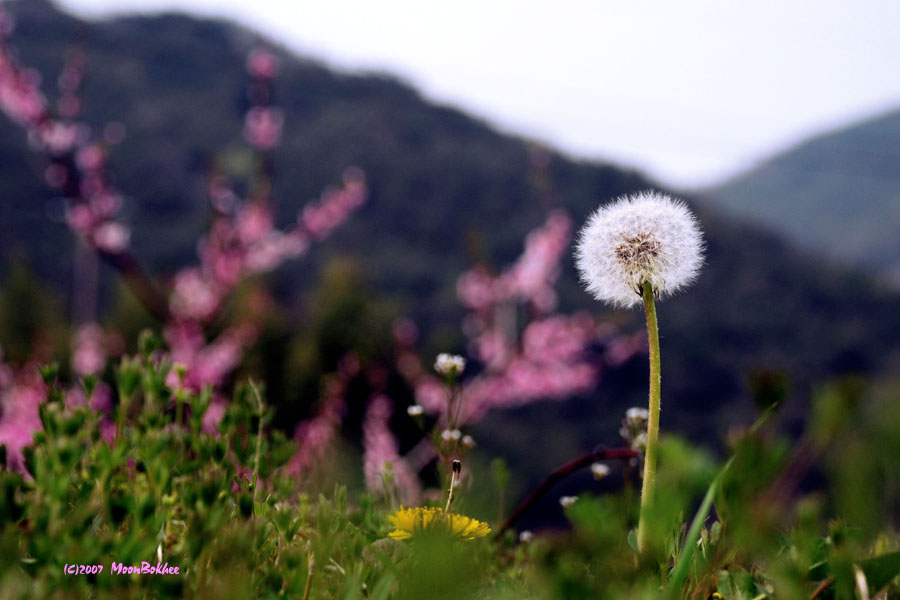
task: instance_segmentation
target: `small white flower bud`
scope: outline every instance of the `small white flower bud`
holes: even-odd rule
[[[445,429],[440,434],[442,439],[447,442],[452,441],[459,441],[462,436],[462,432],[458,429],[448,430],[450,429]]]
[[[578,500],[578,496],[562,496],[559,500],[560,504],[563,508],[567,508],[571,506]]]
[[[642,451],[646,450],[647,438],[647,432],[641,432],[636,436],[631,444],[632,449]]]
[[[440,353],[437,358],[434,365],[434,369],[440,374],[446,376],[452,375],[457,376],[461,375],[465,369],[466,361],[462,356],[445,353]]]
[[[529,543],[534,540],[534,535],[532,531],[528,530],[523,530],[519,535],[519,541],[522,543]]]
[[[630,422],[647,421],[649,418],[649,413],[646,408],[636,407],[631,407],[626,412],[626,420]]]
[[[407,412],[409,416],[414,417],[421,416],[424,412],[424,407],[418,404],[414,404],[407,407]]]
[[[602,463],[593,463],[591,466],[591,471],[594,479],[599,481],[609,475],[610,471],[610,467]]]
[[[463,436],[461,441],[462,445],[468,448],[473,448],[476,444],[474,438],[470,435]]]

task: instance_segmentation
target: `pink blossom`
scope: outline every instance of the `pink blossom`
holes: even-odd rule
[[[115,421],[109,417],[100,421],[100,429],[101,439],[105,441],[108,444],[112,444],[116,437],[117,427]]]
[[[476,266],[460,276],[457,281],[457,295],[462,305],[475,310],[483,310],[497,302],[498,296],[495,292],[495,280],[483,266]]]
[[[524,331],[522,337],[523,353],[529,360],[539,363],[546,363],[563,362],[576,359],[593,340],[593,321],[586,322],[576,316],[571,318],[560,315],[555,315],[542,320],[530,323]]]
[[[105,189],[90,198],[89,205],[92,212],[98,219],[110,219],[114,218],[120,209],[122,204],[121,196],[109,190]]]
[[[71,119],[77,116],[81,109],[81,100],[75,95],[71,93],[66,93],[61,96],[57,102],[57,108],[60,115],[68,119]]]
[[[365,201],[365,185],[361,172],[355,169],[349,169],[345,174],[343,189],[327,189],[318,203],[310,204],[304,207],[298,220],[301,225],[312,237],[323,238],[346,220],[351,212],[361,206]]]
[[[294,476],[302,476],[311,472],[323,461],[327,450],[338,433],[346,407],[343,397],[343,385],[338,385],[336,389],[332,386],[332,392],[327,395],[320,411],[316,416],[300,423],[296,428],[294,438],[298,443],[298,448],[287,467],[288,473]]]
[[[98,381],[94,388],[91,398],[90,406],[94,411],[108,413],[112,410],[112,402],[113,396],[112,391],[109,385],[102,381]]]
[[[488,365],[501,365],[508,362],[512,349],[505,334],[499,331],[493,330],[489,330],[477,337],[474,344],[476,356],[484,363]]]
[[[106,351],[104,347],[104,333],[101,327],[95,323],[88,323],[80,326],[75,336],[72,363],[73,371],[80,376],[97,374],[102,371],[106,364]]]
[[[277,58],[269,52],[263,49],[255,49],[248,55],[247,62],[247,70],[253,77],[270,79],[277,76],[279,69],[279,62]]]
[[[201,275],[200,271],[195,268],[181,270],[176,276],[174,288],[170,302],[172,312],[177,316],[184,319],[206,320],[215,312],[222,298],[217,288]]]
[[[173,363],[184,365],[187,371],[184,383],[185,387],[196,390],[202,389],[205,385],[220,386],[231,372],[238,366],[243,356],[244,348],[256,339],[258,332],[255,327],[248,325],[237,326],[228,329],[211,342],[207,344],[201,328],[195,323],[185,321],[168,326],[163,333],[170,348],[170,358]]]
[[[462,274],[457,282],[457,292],[461,303],[473,311],[463,321],[464,332],[470,339],[470,350],[483,367],[480,373],[461,382],[461,411],[458,424],[471,423],[480,419],[490,410],[513,407],[539,400],[560,400],[592,390],[600,376],[602,364],[588,352],[596,342],[609,340],[615,336],[615,328],[599,327],[588,313],[583,312],[570,316],[549,314],[555,306],[554,286],[559,274],[559,263],[568,248],[571,234],[571,221],[565,213],[558,211],[549,215],[545,223],[527,236],[523,253],[517,261],[495,278],[483,267],[477,266]],[[402,367],[401,372],[414,376],[416,401],[430,413],[445,419],[448,391],[440,380]],[[517,305],[527,302],[536,318],[519,326]]]
[[[226,178],[220,175],[211,178],[209,183],[207,192],[208,192],[213,207],[222,214],[230,214],[234,208],[238,204],[239,200],[237,196],[229,186]]]
[[[390,417],[393,410],[391,401],[387,397],[380,395],[370,400],[363,423],[364,459],[364,468],[367,486],[373,492],[386,493],[384,475],[389,470],[393,477],[393,482],[403,504],[408,505],[416,504],[421,494],[421,485],[418,478],[406,462],[399,454],[398,444],[390,428]]]
[[[129,228],[118,222],[108,221],[95,228],[92,233],[92,239],[95,247],[106,252],[114,254],[122,252],[128,246],[131,233]]]
[[[280,109],[269,107],[253,107],[247,113],[245,118],[244,135],[248,143],[259,150],[270,150],[279,144],[284,121],[284,114]]]
[[[109,413],[112,407],[112,392],[109,386],[103,381],[98,381],[95,386],[91,395],[90,408],[96,412]],[[89,405],[84,390],[80,385],[74,385],[67,390],[65,401],[67,406],[71,408],[76,408]]]
[[[77,129],[74,125],[63,123],[59,121],[48,121],[38,130],[41,144],[53,155],[61,155],[71,150],[75,147],[77,140]]]
[[[272,233],[273,229],[273,221],[271,211],[268,207],[258,203],[251,203],[241,208],[237,215],[235,222],[235,228],[238,239],[243,244],[248,245],[262,240]]]
[[[67,222],[70,228],[74,231],[81,234],[89,234],[95,223],[95,219],[93,214],[88,205],[84,204],[77,204],[69,207],[66,216]]]
[[[542,364],[534,363],[522,358],[515,358],[504,373],[493,375],[483,375],[474,379],[464,387],[465,400],[460,421],[464,423],[479,421],[490,409],[509,408],[529,403],[538,400],[562,400],[576,394],[587,392],[595,386],[599,374],[597,369],[586,363],[566,364]]]
[[[15,19],[10,15],[0,8],[0,37],[4,37],[9,35],[13,30],[15,26]]]
[[[620,366],[636,355],[647,351],[647,338],[645,332],[638,332],[629,336],[620,336],[615,338],[609,342],[604,353],[604,361],[612,366]]]
[[[96,144],[90,144],[80,148],[76,155],[76,159],[79,167],[85,170],[99,170],[103,168],[105,164],[105,154],[102,148]]]
[[[517,261],[495,279],[483,266],[477,266],[461,275],[457,283],[457,293],[462,304],[476,311],[483,311],[497,303],[509,300],[529,301],[536,310],[545,314],[553,310],[556,303],[556,295],[553,287],[559,275],[559,262],[568,247],[571,236],[572,221],[563,211],[555,211],[549,215],[544,225],[530,233],[526,239],[524,252]]]
[[[416,403],[422,406],[429,414],[438,415],[442,414],[447,410],[448,404],[448,397],[447,392],[442,381],[430,374],[419,379],[416,385],[415,392]]]
[[[392,325],[392,332],[396,343],[402,347],[407,348],[414,347],[418,339],[418,328],[413,320],[403,317],[396,318]]]
[[[220,424],[224,416],[227,405],[227,401],[218,394],[212,400],[203,416],[202,425],[202,431],[209,434],[217,433]]]
[[[7,468],[25,472],[23,449],[32,443],[34,434],[42,429],[39,413],[39,405],[45,400],[45,390],[42,382],[34,375],[23,378],[12,386],[0,390],[0,410],[3,414],[0,418],[0,445],[5,445],[7,450]]]

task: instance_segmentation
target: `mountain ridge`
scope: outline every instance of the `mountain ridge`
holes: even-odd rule
[[[887,275],[900,283],[900,187],[900,110],[895,109],[817,135],[778,153],[758,166],[722,184],[703,191],[702,195],[711,203],[775,229],[803,245],[849,265],[862,266]]]

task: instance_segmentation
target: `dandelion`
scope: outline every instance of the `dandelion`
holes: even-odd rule
[[[690,283],[696,278],[703,261],[702,238],[696,219],[684,204],[667,196],[654,192],[642,192],[629,197],[624,197],[599,209],[591,215],[578,240],[576,258],[581,277],[589,292],[599,300],[621,307],[629,307],[640,303],[644,284],[649,283],[657,297],[669,295]]]
[[[412,539],[424,534],[435,533],[444,533],[455,539],[469,540],[488,535],[492,531],[487,523],[463,515],[447,512],[440,508],[428,507],[402,508],[387,517],[395,529],[389,533],[389,537],[398,540]]]
[[[660,406],[660,371],[659,340],[655,299],[669,295],[689,284],[696,278],[703,261],[703,241],[696,219],[683,203],[660,193],[648,191],[618,199],[594,212],[581,232],[576,251],[576,263],[587,290],[597,299],[615,306],[630,307],[643,302],[647,325],[650,366],[649,407],[646,419],[647,427],[640,515],[637,538],[639,550],[645,554],[648,544],[645,515],[654,498]],[[643,420],[643,412],[629,410],[623,430],[630,435]],[[632,448],[637,442],[638,434],[634,438]]]
[[[446,377],[453,376],[457,376],[461,375],[465,368],[466,362],[462,356],[445,353],[440,353],[437,358],[434,365],[434,369],[440,374]]]

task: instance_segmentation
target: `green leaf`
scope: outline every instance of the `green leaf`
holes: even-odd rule
[[[44,382],[47,386],[51,386],[57,377],[59,370],[59,365],[56,361],[51,363],[37,367]]]
[[[721,571],[718,575],[718,584],[717,591],[725,598],[732,600],[753,600],[757,594],[756,584],[751,574],[739,567],[734,567],[728,571]]]
[[[396,577],[391,573],[386,573],[375,585],[369,597],[373,600],[387,600]]]
[[[628,533],[626,538],[628,544],[636,554],[639,554],[639,550],[637,542],[637,538],[636,529],[631,529]]]
[[[860,567],[864,572],[871,592],[876,593],[889,583],[900,574],[900,551],[899,551],[864,560],[860,563]]]

